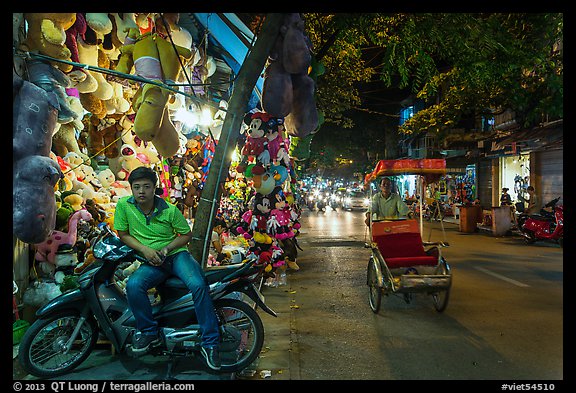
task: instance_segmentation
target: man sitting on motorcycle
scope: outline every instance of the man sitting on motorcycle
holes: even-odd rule
[[[158,324],[153,317],[152,309],[147,292],[162,282],[170,275],[175,275],[184,282],[192,294],[198,321],[202,329],[202,352],[210,368],[217,370],[221,367],[219,348],[220,337],[218,323],[206,279],[200,265],[188,252],[187,245],[190,240],[192,233],[186,220],[177,207],[156,196],[157,175],[151,168],[139,167],[131,172],[128,179],[133,195],[120,198],[115,209],[114,226],[123,242],[148,260],[137,269],[129,278],[126,288],[127,299],[136,321],[137,332],[133,338],[132,351],[136,354],[145,354],[149,348],[160,344]]]

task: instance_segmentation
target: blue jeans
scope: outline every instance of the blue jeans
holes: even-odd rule
[[[220,337],[218,324],[207,282],[201,267],[187,251],[182,251],[167,257],[161,266],[154,266],[147,264],[142,264],[128,279],[126,289],[128,303],[135,317],[137,330],[146,335],[154,335],[158,333],[158,323],[153,317],[152,307],[146,291],[161,283],[170,275],[176,276],[184,282],[192,295],[198,322],[202,330],[202,347],[209,347],[218,346]]]

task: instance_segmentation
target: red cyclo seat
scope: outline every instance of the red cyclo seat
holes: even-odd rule
[[[427,254],[423,246],[417,223],[415,220],[406,220],[402,221],[385,221],[373,223],[372,230],[373,240],[377,245],[385,261],[387,266],[391,269],[399,267],[408,267],[420,265],[427,265],[436,266],[439,262],[437,256]]]

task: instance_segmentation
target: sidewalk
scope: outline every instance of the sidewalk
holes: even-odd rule
[[[195,358],[181,359],[177,361],[170,377],[168,370],[169,361],[168,357],[147,355],[137,359],[133,359],[126,356],[112,354],[110,345],[98,344],[96,349],[85,362],[73,371],[53,380],[137,380],[141,381],[174,379],[179,380],[230,380],[241,379],[258,380],[262,379],[281,380],[299,379],[299,375],[291,375],[290,369],[299,371],[299,367],[291,367],[298,361],[298,355],[292,352],[291,329],[291,307],[290,283],[272,289],[263,285],[262,292],[265,297],[266,304],[279,315],[275,318],[261,310],[258,311],[263,321],[265,332],[264,346],[258,359],[248,368],[237,375],[233,373],[217,373],[211,370],[204,364],[203,359]],[[27,374],[21,367],[17,359],[18,345],[14,345],[13,350],[13,380],[37,380],[38,378]]]

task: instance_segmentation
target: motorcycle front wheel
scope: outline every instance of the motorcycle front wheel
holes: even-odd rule
[[[98,329],[95,321],[90,318],[84,321],[69,351],[66,351],[66,345],[80,320],[80,314],[74,309],[39,319],[27,330],[19,346],[19,361],[22,367],[29,373],[40,378],[51,378],[68,373],[82,363],[91,353],[96,343],[98,336]]]
[[[264,328],[260,317],[256,311],[248,304],[240,300],[223,298],[215,301],[214,305],[219,322],[221,337],[220,351],[221,363],[221,371],[228,372],[237,372],[242,370],[249,366],[259,355],[262,349],[264,341]]]

